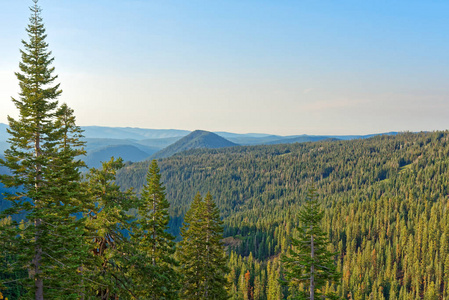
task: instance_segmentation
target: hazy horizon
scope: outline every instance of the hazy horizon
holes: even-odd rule
[[[152,1],[89,1],[63,2],[55,0],[41,0],[42,14],[47,31],[47,41],[55,59],[54,64],[64,94],[58,100],[72,106],[80,126],[132,127],[154,129],[174,128],[184,130],[224,131],[238,133],[262,133],[282,135],[304,134],[313,135],[358,135],[399,131],[428,131],[448,129],[449,95],[449,47],[447,13],[449,2],[387,1],[368,3],[357,1],[334,2],[330,1],[187,1],[156,2]],[[0,73],[1,123],[7,123],[6,115],[17,116],[17,111],[9,98],[18,94],[18,82],[14,75],[18,68],[22,38],[27,40],[25,28],[28,23],[30,1],[1,0],[0,25],[7,29],[0,38]]]
[[[151,130],[184,131],[192,132],[198,130],[211,132],[216,133],[232,134],[245,135],[263,135],[261,136],[268,135],[266,136],[272,135],[285,136],[283,137],[294,136],[298,136],[302,135],[315,136],[315,134],[303,133],[299,132],[297,133],[284,135],[282,134],[276,134],[269,132],[247,132],[239,131],[217,130],[209,130],[202,128],[189,129],[177,128],[150,128],[127,126],[114,126],[92,125],[78,125],[83,128],[90,127],[95,127],[117,129],[128,129]],[[316,136],[357,136],[372,135],[394,133],[400,133],[406,131],[396,131],[392,131],[380,132],[374,132],[358,134],[316,134]],[[0,125],[4,125],[8,126],[8,123],[0,122]],[[1,135],[0,140],[2,140]]]

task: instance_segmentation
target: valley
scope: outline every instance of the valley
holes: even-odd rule
[[[228,280],[232,283],[231,295],[238,300],[242,292],[241,277],[249,271],[252,279],[246,283],[250,288],[259,290],[260,299],[272,299],[269,295],[274,289],[279,296],[288,294],[287,288],[275,283],[280,273],[280,254],[288,251],[289,239],[298,223],[296,215],[306,198],[306,193],[311,184],[315,185],[325,213],[323,227],[331,239],[333,250],[339,253],[338,269],[343,275],[342,284],[336,287],[338,294],[363,299],[380,293],[388,299],[430,291],[437,282],[442,288],[436,290],[443,294],[449,290],[448,279],[442,273],[449,260],[448,250],[449,222],[447,215],[449,188],[449,132],[411,133],[392,133],[383,135],[315,138],[306,136],[285,138],[286,144],[275,143],[274,137],[269,135],[241,136],[224,132],[219,135],[204,131],[184,132],[178,137],[179,131],[159,131],[157,137],[139,129],[132,129],[142,135],[124,133],[103,127],[96,137],[88,128],[86,133],[87,164],[96,167],[111,156],[122,157],[127,163],[118,173],[116,181],[122,191],[132,188],[139,195],[151,160],[157,158],[170,207],[169,232],[179,239],[180,230],[184,217],[197,191],[204,195],[210,191],[224,221],[224,242],[230,257],[227,265],[232,271]],[[417,272],[416,261],[432,266]],[[251,143],[258,141],[259,145],[237,145],[229,140]],[[431,244],[422,240],[430,234],[434,237]],[[2,208],[10,207],[3,200]],[[425,256],[430,250],[433,256]]]

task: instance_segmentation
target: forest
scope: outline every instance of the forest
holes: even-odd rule
[[[0,160],[0,166],[8,171],[0,175],[0,191],[3,195],[0,217],[0,299],[235,299],[254,300],[307,299],[321,298],[330,299],[449,299],[449,158],[449,131],[413,132],[344,141],[334,139],[303,143],[188,150],[163,159],[132,163],[115,157],[88,171],[82,159],[86,145],[73,109],[57,100],[62,94],[49,49],[38,0],[33,0],[27,41],[23,41],[22,59],[16,74],[20,89],[19,97],[11,99],[19,113],[17,118],[8,117],[9,146]]]
[[[297,213],[305,200],[308,186],[315,183],[325,214],[322,224],[332,242],[333,250],[339,253],[337,261],[339,272],[343,274],[341,284],[337,287],[339,297],[357,299],[434,299],[442,299],[448,296],[449,263],[448,248],[448,209],[449,132],[404,133],[394,136],[383,136],[351,141],[330,141],[285,145],[241,147],[210,150],[195,150],[160,161],[162,180],[167,188],[167,197],[170,202],[171,232],[177,236],[179,224],[195,193],[209,191],[215,196],[225,224],[224,241],[231,252],[229,264],[231,269],[232,291],[234,299],[243,299],[244,284],[257,291],[258,299],[284,299],[288,294],[285,288],[269,279],[283,276],[278,257],[289,247],[289,237],[294,237],[298,224]],[[123,188],[134,187],[139,190],[147,163],[142,162],[125,166],[118,174],[117,182]],[[250,280],[245,282],[246,273]]]

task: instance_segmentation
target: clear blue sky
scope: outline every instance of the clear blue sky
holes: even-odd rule
[[[449,1],[292,1],[262,0],[154,1],[78,0],[74,1],[40,0],[50,48],[55,56],[54,65],[64,91],[60,99],[74,108],[80,125],[124,126],[150,128],[204,129],[213,131],[258,132],[281,134],[356,134],[398,131],[442,130],[449,128]],[[30,0],[0,0],[0,122],[6,123],[6,115],[16,116],[17,112],[9,99],[18,93],[18,85],[13,72],[18,71],[20,40],[26,38],[25,29],[28,22]]]

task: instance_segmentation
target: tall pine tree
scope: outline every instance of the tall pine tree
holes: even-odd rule
[[[299,234],[298,239],[291,238],[291,247],[288,252],[288,256],[283,256],[281,260],[283,264],[286,281],[290,286],[291,298],[296,299],[307,299],[314,300],[315,297],[324,296],[333,297],[333,295],[324,295],[323,289],[328,281],[336,281],[339,277],[334,259],[335,254],[327,250],[327,247],[330,243],[325,233],[321,228],[321,221],[325,212],[321,210],[315,187],[311,187],[308,192],[307,200],[301,209],[298,214],[300,225],[297,229]]]
[[[136,245],[138,250],[143,257],[140,269],[147,267],[147,270],[143,269],[139,276],[134,277],[137,284],[137,293],[141,298],[150,299],[178,299],[180,286],[179,280],[179,276],[175,268],[178,264],[173,256],[175,251],[174,245],[174,236],[167,232],[169,219],[169,214],[168,212],[169,204],[165,196],[165,188],[160,181],[161,175],[156,160],[153,160],[149,167],[141,198],[139,202],[138,209],[139,218],[136,222],[131,239]]]
[[[33,0],[34,4],[31,8],[30,23],[27,28],[29,41],[23,41],[22,60],[19,66],[21,71],[16,73],[20,88],[19,97],[11,99],[19,111],[18,120],[8,116],[10,137],[8,141],[11,147],[5,151],[5,158],[0,163],[11,171],[11,175],[1,175],[0,180],[7,187],[21,190],[6,197],[14,205],[2,215],[26,215],[26,221],[21,225],[14,221],[0,229],[2,239],[8,240],[8,250],[12,253],[17,253],[17,260],[9,267],[28,270],[28,275],[18,280],[29,292],[27,298],[44,299],[44,294],[51,299],[57,295],[66,299],[76,298],[81,282],[76,272],[83,252],[79,243],[79,230],[82,226],[82,220],[76,220],[75,214],[82,211],[81,203],[77,199],[82,192],[79,188],[79,169],[83,165],[74,157],[83,153],[79,139],[79,130],[74,123],[72,112],[65,105],[58,110],[58,101],[61,91],[56,81],[58,75],[54,74],[53,59],[45,41],[46,36],[38,0]],[[65,123],[63,115],[67,117]]]
[[[221,239],[223,238],[223,223],[220,218],[219,210],[213,200],[212,195],[208,192],[205,197],[202,211],[204,243],[205,249],[204,265],[205,271],[203,299],[229,299],[226,288],[228,284],[225,276],[227,275],[228,270],[226,266],[227,259]]]
[[[220,218],[218,209],[213,201],[212,197],[209,192],[204,199],[204,201],[199,193],[195,197],[188,212],[186,213],[183,225],[181,231],[182,241],[179,242],[178,255],[181,264],[180,269],[184,277],[183,280],[182,299],[228,299],[226,274],[228,270],[226,266],[226,256],[223,246],[221,242],[223,230],[223,226]]]
[[[202,198],[199,192],[197,193],[194,198],[189,210],[185,214],[183,226],[181,228],[182,241],[178,243],[177,255],[180,262],[180,271],[183,276],[182,289],[181,291],[183,299],[202,299],[200,290],[203,280],[203,271],[202,267],[203,257],[203,253],[201,229],[202,224],[201,214]]]

